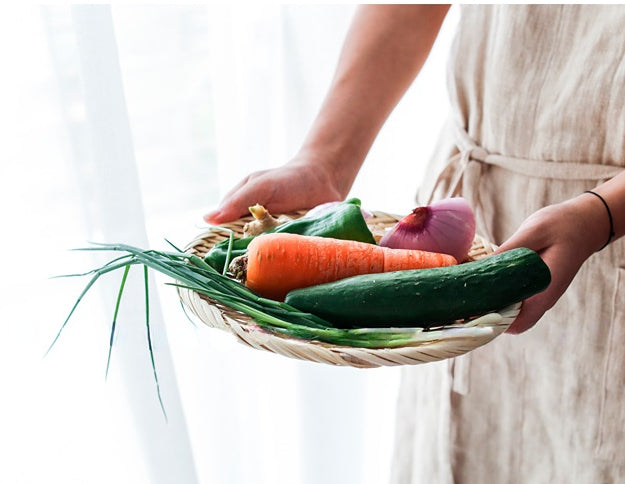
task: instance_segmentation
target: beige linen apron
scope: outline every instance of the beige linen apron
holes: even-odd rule
[[[533,329],[519,336],[504,335],[485,346],[454,360],[404,369],[399,399],[393,482],[397,484],[484,484],[625,483],[625,238],[592,256],[584,265],[563,297]],[[476,211],[479,231],[498,245],[508,238],[528,215],[544,206],[572,198],[621,172],[625,166],[625,7],[578,5],[489,5],[463,7],[450,66],[449,84],[453,114],[440,148],[446,163],[433,163],[431,185],[420,196],[420,202],[455,194],[466,196]]]

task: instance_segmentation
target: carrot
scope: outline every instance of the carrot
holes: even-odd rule
[[[245,285],[264,297],[279,300],[283,300],[287,293],[294,289],[330,282],[352,276],[366,274],[454,265],[458,263],[453,256],[417,250],[391,249],[373,244],[339,239],[283,233],[273,233],[258,236],[248,245]]]

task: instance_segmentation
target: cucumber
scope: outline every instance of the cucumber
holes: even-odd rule
[[[411,270],[356,276],[329,283],[293,290],[287,294],[285,302],[302,311],[317,315],[339,328],[372,327],[431,327],[499,310],[525,299],[547,288],[551,280],[550,270],[537,253],[527,248],[516,248],[481,260],[440,268]]]

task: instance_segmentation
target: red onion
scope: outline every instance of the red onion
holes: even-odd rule
[[[474,239],[476,226],[474,213],[467,201],[461,197],[442,199],[428,206],[414,208],[412,212],[397,223],[391,230],[386,233],[380,241],[380,245],[391,248],[416,249],[453,255],[459,263],[466,259]]]

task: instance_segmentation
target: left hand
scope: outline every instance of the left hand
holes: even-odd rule
[[[497,253],[518,247],[526,247],[535,251],[540,255],[551,271],[552,281],[546,290],[524,301],[519,314],[506,332],[514,334],[522,333],[533,327],[548,309],[555,304],[565,291],[587,258],[600,248],[608,233],[603,216],[600,212],[603,208],[597,205],[590,194],[582,194],[576,198],[540,209],[525,220],[514,234],[498,248]]]

